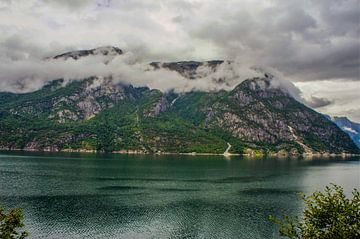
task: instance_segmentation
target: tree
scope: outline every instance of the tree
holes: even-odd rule
[[[302,218],[292,218],[288,216],[284,216],[282,220],[270,215],[269,219],[280,226],[279,231],[280,235],[293,239],[308,239],[312,238],[319,239],[351,239],[360,238],[360,193],[355,188],[353,191],[351,200],[346,197],[342,187],[332,184],[326,187],[324,192],[320,192],[318,191],[309,196],[301,195],[302,199],[305,203],[305,207]]]
[[[23,227],[24,226],[23,219],[23,214],[22,210],[18,208],[10,209],[8,213],[6,213],[4,208],[0,206],[0,238],[3,239],[22,239],[26,238],[29,234],[28,232],[24,231],[20,233],[18,229]]]

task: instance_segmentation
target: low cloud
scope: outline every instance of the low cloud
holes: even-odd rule
[[[209,90],[216,89],[217,85],[207,80],[189,82],[177,73],[144,71],[151,61],[169,62],[185,60],[230,60],[236,62],[242,75],[238,78],[231,76],[236,70],[223,69],[229,73],[229,83],[219,84],[225,89],[242,80],[251,65],[275,70],[281,75],[277,84],[281,84],[295,96],[300,95],[289,82],[314,82],[335,81],[341,89],[341,82],[359,82],[360,70],[360,9],[358,0],[317,0],[299,1],[277,0],[230,0],[226,1],[210,0],[205,1],[193,0],[170,0],[152,1],[144,0],[122,1],[100,0],[66,0],[62,1],[50,0],[0,0],[0,90],[19,91],[37,90],[47,80],[63,76],[69,78],[75,76],[83,76],[95,73],[95,69],[100,71],[96,75],[110,72],[123,80],[128,79],[139,85],[146,81],[150,87],[167,89],[169,80],[178,91],[196,88]],[[91,66],[92,62],[62,63],[43,63],[42,58],[73,50],[97,48],[104,45],[111,45],[119,47],[127,53],[132,54],[132,63],[123,66],[120,59],[107,66]],[[338,95],[344,98],[339,99],[334,96],[328,97],[318,93],[312,95],[320,99],[313,99],[302,89],[310,103],[332,113],[339,112],[338,107],[354,115],[358,108],[349,102],[345,105],[334,106],[348,100],[346,93]],[[326,98],[334,103],[326,105]]]
[[[174,90],[177,92],[185,92],[195,90],[207,91],[220,90],[218,89],[230,90],[236,85],[246,79],[258,76],[263,76],[263,74],[249,68],[249,66],[234,62],[221,64],[216,67],[216,70],[205,64],[197,69],[195,79],[190,79],[181,75],[177,72],[163,67],[155,70],[149,63],[139,62],[137,56],[129,52],[116,57],[106,64],[107,56],[100,55],[84,57],[77,60],[70,58],[66,60],[28,60],[4,61],[0,66],[0,78],[5,80],[0,81],[0,87],[3,91],[18,92],[30,92],[41,88],[45,83],[55,79],[63,79],[67,82],[74,80],[79,80],[95,76],[102,77],[111,77],[114,84],[119,83],[126,84],[130,84],[134,86],[144,86],[165,91]]]
[[[353,121],[360,122],[360,99],[359,95],[360,89],[360,85],[358,81],[353,81],[342,79],[335,81],[326,80],[324,81],[298,82],[295,85],[300,89],[302,93],[302,97],[310,101],[315,97],[321,99],[325,99],[318,102],[320,107],[315,109],[321,112],[333,116],[346,116],[353,120]],[[325,104],[329,102],[332,103]],[[321,102],[323,104],[321,107]]]
[[[145,0],[123,1],[97,0],[72,1],[38,0],[29,0],[7,1],[2,0],[0,4],[0,47],[0,55],[8,54],[18,58],[30,52],[34,55],[45,55],[42,53],[61,52],[76,49],[87,49],[105,45],[114,45],[130,52],[138,52],[137,57],[149,61],[204,60],[224,59],[245,62],[250,65],[262,65],[276,69],[286,77],[296,81],[309,81],[329,79],[335,80],[341,79],[359,80],[360,50],[360,9],[358,0],[339,1],[335,0],[299,1],[277,0],[270,1],[256,0],[229,0],[225,3],[217,0],[200,1],[190,0],[149,1]],[[21,39],[26,43],[21,43],[17,39]]]
[[[331,100],[324,98],[314,96],[310,96],[312,97],[308,100],[306,100],[307,105],[313,108],[319,108],[324,107],[333,103]]]

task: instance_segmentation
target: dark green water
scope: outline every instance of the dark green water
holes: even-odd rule
[[[302,206],[296,192],[310,192],[321,189],[331,182],[344,186],[346,191],[350,192],[352,188],[359,188],[360,178],[360,162],[358,157],[350,160],[330,159],[301,160],[297,159],[248,159],[237,157],[229,159],[219,156],[137,156],[115,155],[69,154],[1,153],[0,158],[0,203],[8,207],[21,206],[25,211],[27,229],[32,233],[31,238],[207,238],[278,238],[276,227],[267,221],[268,214],[300,214]]]

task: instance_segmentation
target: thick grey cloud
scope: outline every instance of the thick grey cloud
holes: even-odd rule
[[[315,108],[319,108],[324,107],[331,104],[333,102],[330,100],[325,98],[313,96],[311,96],[309,100],[307,102],[310,107]]]
[[[76,49],[86,49],[106,45],[114,45],[131,54],[134,62],[189,60],[229,59],[234,60],[244,66],[256,66],[275,69],[285,78],[295,82],[310,82],[316,87],[319,83],[325,91],[325,83],[331,88],[330,81],[345,82],[351,81],[360,82],[360,9],[358,0],[229,0],[225,1],[211,0],[161,0],[157,1],[137,0],[121,0],[117,1],[105,0],[67,0],[63,1],[49,0],[0,0],[0,62],[1,66],[16,65],[19,72],[26,73],[32,62],[40,62],[45,57]],[[341,99],[348,99],[345,92],[339,92],[339,97],[328,102],[320,98],[327,98],[318,91],[311,100],[308,92],[302,92],[314,105],[326,109],[334,109],[328,106],[342,103]],[[2,67],[1,75],[8,77],[0,79],[1,85],[15,85],[20,82],[24,82],[25,77],[21,77],[9,68]],[[34,82],[32,89],[43,81],[44,75],[50,77],[55,74],[44,71],[40,80],[32,76],[26,81],[28,85]],[[347,104],[347,112],[354,112],[353,104]]]
[[[360,85],[358,81],[347,80],[343,80],[333,81],[330,80],[320,81],[313,82],[315,81],[299,82],[295,83],[298,88],[303,92],[303,96],[307,102],[314,102],[313,98],[314,96],[318,98],[322,99],[317,105],[313,105],[318,111],[334,116],[347,116],[356,121],[360,123],[360,99],[359,95],[360,89]]]
[[[134,86],[146,86],[164,91],[174,90],[176,92],[186,92],[194,90],[209,91],[222,89],[227,90],[233,89],[236,85],[245,80],[254,77],[259,77],[264,75],[262,72],[252,69],[247,65],[243,65],[236,62],[226,63],[217,66],[215,70],[211,67],[205,64],[198,67],[195,79],[190,79],[183,76],[177,72],[163,68],[157,69],[146,63],[139,63],[136,58],[132,53],[124,53],[126,54],[111,56],[110,54],[106,55],[92,55],[75,60],[71,58],[65,60],[64,58],[56,59],[37,60],[35,59],[30,60],[3,61],[0,67],[0,79],[8,79],[5,81],[0,81],[0,87],[3,91],[18,92],[26,92],[36,90],[40,88],[51,79],[64,78],[65,84],[70,81],[83,79],[95,76],[99,78],[99,85],[103,79],[111,77],[113,83],[120,83],[131,84]],[[273,81],[273,86],[284,89],[299,99],[299,90],[288,81],[283,81],[280,77]],[[217,79],[227,79],[220,81]]]
[[[53,4],[55,8],[56,7],[65,7],[69,9],[70,10],[76,10],[89,4],[93,2],[92,0],[60,0],[62,1],[56,0],[44,0],[44,3]],[[108,5],[110,1],[105,1],[104,0],[103,5]],[[100,3],[99,1],[98,5]]]
[[[227,57],[246,59],[255,63],[277,68],[287,76],[299,81],[327,79],[347,78],[355,80],[359,79],[360,42],[359,38],[360,20],[359,22],[360,12],[359,1],[355,0],[341,1],[282,1],[266,1],[262,4],[258,2],[254,10],[255,3],[241,4],[237,1],[233,1],[230,5],[220,6],[220,3],[208,6],[207,12],[220,12],[220,14],[210,15],[205,21],[201,19],[190,32],[193,36],[211,41],[225,52]],[[195,20],[189,17],[188,25]],[[228,12],[224,16],[221,12]]]
[[[122,1],[101,0],[63,1],[48,0],[6,1],[2,0],[0,4],[0,27],[2,44],[11,41],[14,36],[19,37],[34,45],[27,43],[29,48],[37,47],[44,49],[43,55],[55,46],[58,51],[73,49],[96,47],[100,45],[116,45],[128,51],[136,51],[141,59],[154,60],[206,59],[220,58],[235,59],[253,64],[276,68],[292,79],[299,81],[347,78],[355,80],[359,78],[360,41],[360,9],[358,0],[309,0],[299,1],[277,0],[231,0],[225,1],[209,0],[205,1],[193,0],[182,1],[174,0],[148,1],[144,0]],[[15,49],[24,53],[28,50],[24,47]],[[10,47],[6,51],[14,49]]]

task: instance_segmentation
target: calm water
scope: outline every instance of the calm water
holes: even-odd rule
[[[334,160],[323,159],[311,160],[289,159],[258,159],[232,158],[228,160],[223,157],[211,156],[135,156],[113,155],[70,154],[0,153],[0,203],[8,207],[21,206],[25,211],[27,229],[32,233],[31,238],[209,238],[277,238],[277,228],[267,221],[268,214],[298,214],[303,209],[296,192],[311,192],[322,188],[331,182],[343,185],[348,193],[353,188],[359,188],[360,180],[360,158],[349,160]]]

